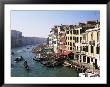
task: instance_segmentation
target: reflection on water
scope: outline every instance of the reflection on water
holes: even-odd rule
[[[32,53],[32,48],[36,46],[32,46],[28,45],[29,46],[15,48],[11,49],[13,50],[11,51],[15,53],[11,56],[11,76],[14,77],[76,77],[78,75],[76,71],[73,69],[71,69],[67,67],[63,67],[63,66],[51,68],[46,67],[38,62],[37,62],[32,59],[36,56],[34,55],[36,54]],[[20,56],[24,56],[23,57],[27,62],[29,66],[30,70],[29,72],[24,68],[23,63],[25,62],[21,61],[17,63],[13,61],[15,60],[15,58]]]

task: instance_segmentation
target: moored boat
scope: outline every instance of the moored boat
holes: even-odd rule
[[[21,56],[19,57],[18,57],[13,61],[17,62],[22,61],[25,59]]]
[[[86,73],[79,73],[79,77],[95,77],[95,74],[88,72],[84,72]]]

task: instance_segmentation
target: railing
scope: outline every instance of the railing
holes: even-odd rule
[[[95,41],[93,40],[94,41],[89,41],[90,46],[91,45],[95,45]]]
[[[85,51],[81,51],[81,54],[85,54],[86,52]]]
[[[84,40],[81,40],[81,44],[88,44],[88,41]]]

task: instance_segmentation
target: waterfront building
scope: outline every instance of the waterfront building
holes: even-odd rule
[[[50,31],[49,40],[49,45],[52,49],[53,47],[54,52],[57,53],[58,49],[58,29],[56,29],[55,27],[51,29],[53,30]]]
[[[56,25],[51,29],[48,39],[49,37],[49,46],[53,48],[55,53],[59,53],[58,52],[62,53],[66,48],[65,44],[66,46],[66,38],[65,25]]]
[[[66,26],[68,25],[61,25],[58,33],[59,33],[58,38],[59,36],[59,42],[60,40],[59,45],[59,49],[61,53],[65,53],[64,52],[66,49],[66,31],[67,27]]]
[[[74,57],[79,61],[77,62],[81,62],[81,54],[80,56],[81,50],[81,43],[82,37],[81,32],[84,30],[83,27],[85,24],[83,23],[79,23],[79,25],[75,25],[74,27],[74,31],[75,43],[75,48],[74,53],[75,53]]]
[[[51,48],[53,48],[52,39],[53,39],[52,32],[51,30],[50,33],[48,36],[48,46]]]
[[[66,30],[66,50],[71,51],[73,52],[75,49],[75,39],[74,26],[72,25],[68,25],[67,29]]]
[[[95,68],[100,67],[99,60],[100,62],[100,22],[96,21],[89,21],[87,22],[85,27],[83,27],[85,30],[86,31],[81,33],[81,34],[83,37],[81,41],[81,58],[80,62],[85,63],[92,65],[96,66],[95,67]]]
[[[49,37],[49,46],[53,48],[55,53],[60,53],[69,52],[67,51],[74,53],[74,59],[76,58],[78,62],[78,63],[82,64],[86,64],[93,65],[97,68],[98,67],[100,67],[100,63],[99,65],[100,59],[100,22],[96,20],[97,21],[88,21],[84,23],[80,23],[77,25],[58,25],[54,26],[50,32]]]
[[[14,30],[11,30],[11,47],[14,48],[12,47],[17,47],[22,46],[22,32]]]

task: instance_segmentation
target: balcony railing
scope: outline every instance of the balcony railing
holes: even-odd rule
[[[81,40],[81,43],[85,43],[85,40]]]
[[[81,43],[84,44],[88,44],[88,41],[84,40],[81,40]]]
[[[95,41],[93,40],[94,41],[89,41],[90,46],[91,45],[95,45]]]
[[[81,54],[85,54],[86,52],[85,51],[81,51]]]

